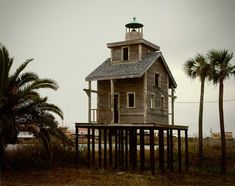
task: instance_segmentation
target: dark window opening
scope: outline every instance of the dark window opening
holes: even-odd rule
[[[135,99],[134,93],[128,93],[128,106],[129,108],[133,108],[135,105],[135,101],[134,103]]]
[[[126,48],[123,48],[123,60],[128,60],[128,47],[124,47]]]
[[[161,96],[161,100],[160,104],[161,110],[164,110],[164,98],[165,97]]]
[[[155,73],[155,86],[160,87],[160,75],[157,73]]]

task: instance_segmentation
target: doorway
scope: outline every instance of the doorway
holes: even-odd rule
[[[114,94],[114,123],[119,123],[119,94]]]

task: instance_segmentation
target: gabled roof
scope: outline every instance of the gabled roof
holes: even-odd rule
[[[171,84],[176,88],[177,85],[171,73],[167,64],[160,51],[156,51],[158,52],[152,52],[148,54],[144,57],[142,61],[134,62],[125,62],[111,63],[110,57],[102,64],[86,77],[86,81],[103,80],[117,79],[132,78],[138,78],[143,76],[144,74],[152,65],[159,58],[161,58],[164,66],[169,75]]]

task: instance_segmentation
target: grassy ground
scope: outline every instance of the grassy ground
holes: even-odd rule
[[[176,168],[174,173],[166,172],[164,175],[156,171],[156,175],[152,175],[149,171],[145,172],[135,172],[131,171],[119,172],[111,171],[100,169],[93,169],[89,170],[85,168],[74,169],[74,152],[69,151],[57,146],[55,150],[56,155],[53,164],[49,166],[43,160],[43,155],[41,152],[40,148],[33,149],[27,148],[13,153],[7,154],[8,158],[7,160],[13,169],[9,169],[5,172],[0,174],[0,186],[17,185],[44,185],[46,186],[53,185],[121,185],[137,186],[139,185],[214,185],[212,186],[220,185],[235,185],[235,141],[227,141],[228,174],[224,176],[219,175],[220,151],[220,145],[219,141],[208,140],[204,140],[204,148],[205,158],[203,164],[198,164],[197,155],[197,139],[189,139],[189,158],[190,168],[188,172],[177,173]]]
[[[214,185],[212,186],[221,185],[234,185],[235,175],[233,174],[229,174],[225,176],[221,176],[212,174],[208,174],[202,173],[202,174],[189,171],[189,172],[181,174],[177,173],[168,173],[163,175],[159,173],[153,176],[148,172],[144,173],[128,172],[114,172],[110,171],[98,170],[94,171],[83,168],[84,169],[64,168],[54,168],[50,170],[38,171],[12,172],[8,172],[2,174],[1,186],[8,186],[10,185],[15,186],[19,186],[23,185],[27,186],[42,185],[48,186],[55,185],[105,185],[116,185],[120,186],[129,185],[129,186],[136,185],[134,186],[141,185]]]

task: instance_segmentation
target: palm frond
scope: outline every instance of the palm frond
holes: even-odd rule
[[[9,79],[10,79],[10,82],[11,84],[15,82],[19,76],[19,75],[26,67],[33,59],[29,59],[27,60],[23,63],[16,69],[15,73],[12,74]]]
[[[36,81],[34,81],[30,86],[29,85],[30,89],[34,90],[44,88],[49,88],[55,90],[59,89],[58,88],[58,86],[57,82],[51,79],[40,79]]]

